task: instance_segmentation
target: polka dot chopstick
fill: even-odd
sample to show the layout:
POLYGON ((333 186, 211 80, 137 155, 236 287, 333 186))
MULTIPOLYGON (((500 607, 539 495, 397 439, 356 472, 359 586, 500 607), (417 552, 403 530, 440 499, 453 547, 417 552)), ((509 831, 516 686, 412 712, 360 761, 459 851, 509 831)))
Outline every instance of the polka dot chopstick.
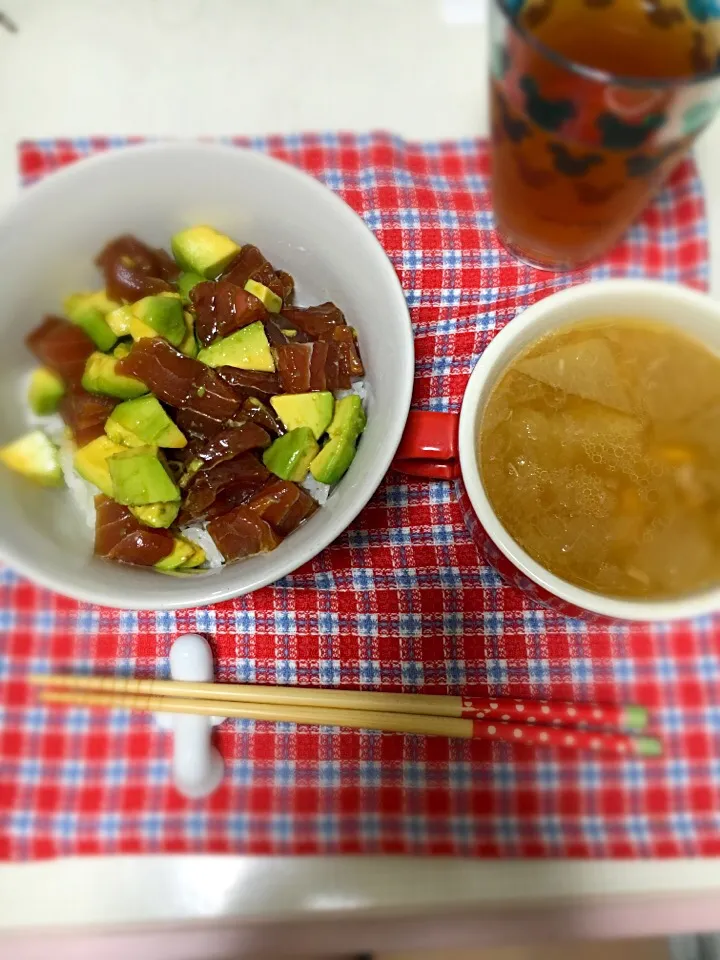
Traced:
POLYGON ((652 757, 662 755, 662 746, 658 739, 645 736, 635 736, 628 733, 554 727, 546 727, 525 723, 485 720, 472 720, 473 729, 472 738, 496 740, 504 742, 521 743, 532 746, 576 749, 605 754, 652 757))
POLYGON ((461 716, 472 719, 499 719, 505 721, 517 720, 524 723, 568 727, 593 727, 640 732, 648 725, 648 714, 645 708, 637 706, 599 705, 583 703, 559 702, 545 700, 527 701, 511 698, 492 698, 462 697, 461 716))
MULTIPOLYGON (((582 704, 532 703, 513 700, 451 697, 438 695, 398 694, 300 687, 278 687, 106 677, 40 676, 29 677, 31 683, 45 687, 40 696, 45 702, 111 708, 121 707, 143 711, 202 714, 268 721, 324 725, 470 739, 483 739, 545 747, 561 747, 615 755, 656 756, 662 752, 659 740, 623 732, 585 729, 591 723, 609 725, 614 707, 603 708, 582 704), (603 717, 592 716, 592 710, 604 710, 603 717)), ((631 714, 639 727, 640 715, 631 714)), ((627 725, 627 707, 622 717, 627 725)), ((643 726, 647 716, 642 712, 643 726)))

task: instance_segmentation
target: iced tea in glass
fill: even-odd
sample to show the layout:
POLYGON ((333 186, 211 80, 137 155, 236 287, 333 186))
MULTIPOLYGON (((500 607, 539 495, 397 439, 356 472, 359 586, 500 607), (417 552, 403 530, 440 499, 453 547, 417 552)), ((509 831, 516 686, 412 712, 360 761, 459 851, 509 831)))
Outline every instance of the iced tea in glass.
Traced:
POLYGON ((547 269, 570 269, 592 261, 613 245, 633 222, 715 113, 720 102, 720 0, 492 0, 491 47, 492 194, 497 230, 505 246, 521 260, 547 269))

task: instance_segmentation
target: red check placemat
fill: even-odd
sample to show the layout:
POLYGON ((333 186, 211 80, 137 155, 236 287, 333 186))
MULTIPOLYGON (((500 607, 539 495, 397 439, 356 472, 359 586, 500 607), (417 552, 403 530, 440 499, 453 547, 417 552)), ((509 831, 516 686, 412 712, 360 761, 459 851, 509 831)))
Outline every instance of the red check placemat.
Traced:
MULTIPOLYGON (((0 855, 10 859, 99 852, 220 851, 248 853, 401 853, 501 856, 672 856, 720 853, 720 661, 717 619, 671 627, 602 627, 552 614, 501 582, 472 545, 449 484, 405 483, 391 476, 348 532, 312 562, 280 583, 233 602, 181 612, 118 612, 75 603, 37 588, 6 569, 0 571, 0 855), (219 678, 262 683, 362 686, 371 689, 511 695, 645 704, 652 707, 668 750, 663 760, 605 760, 518 746, 245 722, 222 725, 217 736, 228 767, 223 786, 206 801, 184 801, 170 785, 168 737, 148 717, 38 708, 22 680, 28 670, 68 670, 165 676, 169 646, 177 633, 199 631, 214 643, 219 678)), ((471 366, 495 332, 531 301, 585 276, 538 273, 513 261, 496 245, 489 202, 487 148, 481 141, 415 144, 376 134, 276 137, 248 142, 315 174, 359 212, 387 249, 403 284, 415 327, 417 359, 416 406, 457 410, 471 366)), ((689 159, 623 244, 589 276, 653 274, 703 288, 708 272, 702 192, 689 159)), ((124 146, 126 139, 24 142, 19 150, 23 180, 28 183, 95 150, 124 146)))

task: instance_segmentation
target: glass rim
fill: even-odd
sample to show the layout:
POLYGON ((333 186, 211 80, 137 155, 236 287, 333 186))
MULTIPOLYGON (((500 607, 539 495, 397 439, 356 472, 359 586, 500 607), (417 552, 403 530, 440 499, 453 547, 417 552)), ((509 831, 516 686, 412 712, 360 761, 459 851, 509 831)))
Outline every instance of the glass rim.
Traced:
POLYGON ((494 5, 504 17, 509 26, 513 30, 548 60, 572 73, 596 82, 637 89, 667 89, 692 87, 720 78, 720 63, 715 69, 702 73, 698 73, 686 78, 662 78, 626 76, 587 66, 555 51, 523 26, 511 12, 508 7, 508 0, 494 0, 494 5))

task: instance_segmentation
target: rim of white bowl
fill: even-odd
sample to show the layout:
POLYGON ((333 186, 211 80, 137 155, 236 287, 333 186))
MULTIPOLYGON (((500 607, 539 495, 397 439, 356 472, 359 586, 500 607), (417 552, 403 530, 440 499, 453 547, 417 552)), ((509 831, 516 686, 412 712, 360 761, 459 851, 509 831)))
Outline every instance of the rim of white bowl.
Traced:
POLYGON ((0 553, 9 566, 41 586, 77 600, 114 609, 137 610, 172 610, 211 605, 242 596, 278 581, 314 558, 343 533, 364 508, 386 475, 401 439, 411 404, 415 370, 414 339, 411 319, 402 286, 388 255, 375 235, 356 212, 337 194, 309 174, 270 155, 245 147, 180 139, 129 145, 91 156, 54 172, 18 195, 0 214, 0 230, 5 230, 19 212, 63 187, 66 181, 82 176, 89 166, 122 164, 129 157, 174 152, 213 153, 236 157, 240 152, 250 163, 278 168, 288 178, 315 192, 322 201, 333 205, 337 214, 345 220, 348 229, 360 234, 377 249, 379 271, 383 272, 396 303, 389 304, 389 311, 397 314, 406 334, 406 348, 397 360, 396 376, 404 382, 402 397, 394 424, 388 424, 386 452, 364 476, 363 491, 353 503, 346 517, 328 525, 318 536, 316 545, 299 560, 284 560, 279 552, 277 568, 239 588, 231 585, 212 589, 213 575, 186 579, 187 595, 177 599, 156 599, 149 608, 114 598, 109 601, 103 589, 88 589, 78 582, 69 587, 58 579, 40 574, 7 544, 0 544, 0 553))
POLYGON ((495 514, 483 485, 475 449, 477 419, 480 413, 481 396, 488 385, 492 387, 512 358, 503 358, 504 351, 514 342, 523 338, 525 332, 558 308, 572 302, 588 301, 601 292, 644 293, 675 297, 686 305, 713 305, 720 322, 720 306, 708 296, 690 288, 658 280, 622 278, 594 281, 561 290, 533 304, 517 315, 496 335, 480 357, 469 379, 462 403, 459 427, 459 446, 462 475, 470 500, 481 525, 504 556, 532 581, 555 596, 585 610, 618 620, 649 622, 681 620, 713 613, 720 611, 720 587, 674 600, 652 601, 633 601, 605 596, 585 590, 555 576, 534 560, 510 535, 495 514))

